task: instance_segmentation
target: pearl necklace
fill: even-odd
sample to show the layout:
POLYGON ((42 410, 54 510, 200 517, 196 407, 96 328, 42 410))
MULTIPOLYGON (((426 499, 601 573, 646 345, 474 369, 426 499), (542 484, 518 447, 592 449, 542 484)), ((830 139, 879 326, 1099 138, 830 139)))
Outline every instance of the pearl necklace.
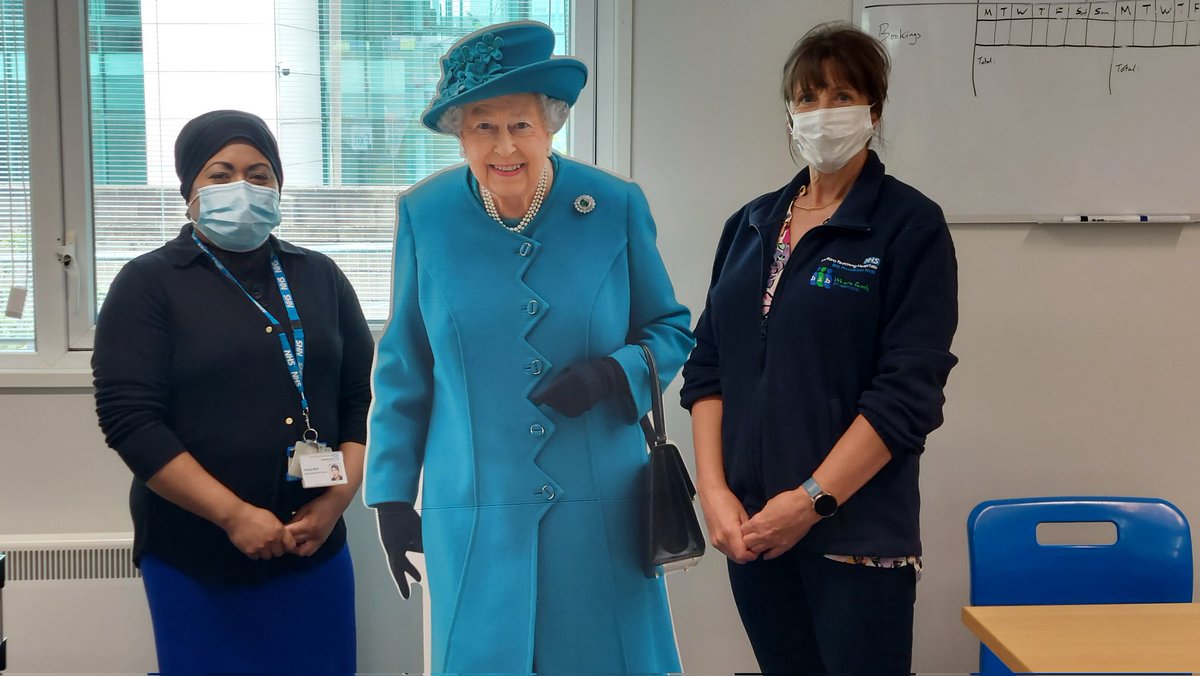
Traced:
POLYGON ((522 218, 516 225, 510 226, 500 216, 494 202, 493 196, 487 188, 480 184, 480 192, 487 214, 504 227, 516 233, 521 233, 538 212, 546 192, 549 175, 549 161, 543 167, 535 192, 528 210, 522 218))
MULTIPOLYGON (((839 197, 823 205, 809 207, 798 204, 794 199, 793 204, 795 207, 808 212, 817 211, 827 208, 841 201, 844 197, 839 197)), ((800 188, 797 198, 798 198, 807 194, 807 185, 805 185, 800 188)))

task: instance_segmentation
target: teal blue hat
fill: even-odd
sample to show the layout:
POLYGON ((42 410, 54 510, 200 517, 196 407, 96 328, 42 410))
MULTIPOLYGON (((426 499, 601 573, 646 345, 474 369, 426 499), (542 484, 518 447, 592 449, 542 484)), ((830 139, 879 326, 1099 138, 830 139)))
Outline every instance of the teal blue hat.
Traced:
POLYGON ((540 93, 573 106, 587 80, 587 68, 583 62, 572 57, 552 56, 555 39, 552 29, 544 24, 531 21, 519 21, 488 26, 468 35, 454 44, 441 59, 442 76, 435 95, 420 118, 425 127, 439 133, 444 133, 437 125, 439 118, 450 107, 516 93, 540 93))

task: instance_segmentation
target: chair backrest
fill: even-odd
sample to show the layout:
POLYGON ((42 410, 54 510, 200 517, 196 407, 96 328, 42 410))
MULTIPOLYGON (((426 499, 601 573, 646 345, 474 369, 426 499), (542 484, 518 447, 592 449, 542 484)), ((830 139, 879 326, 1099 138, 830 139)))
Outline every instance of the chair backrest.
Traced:
MULTIPOLYGON (((1020 605, 1186 602, 1192 601, 1193 571, 1191 537, 1187 519, 1174 505, 1162 499, 1122 497, 1046 497, 984 501, 973 509, 967 521, 972 605, 1020 605), (1039 523, 1077 523, 1081 522, 1109 522, 1116 526, 1116 541, 1111 544, 1040 544, 1036 535, 1039 523)), ((1011 673, 982 645, 980 673, 1011 673)))

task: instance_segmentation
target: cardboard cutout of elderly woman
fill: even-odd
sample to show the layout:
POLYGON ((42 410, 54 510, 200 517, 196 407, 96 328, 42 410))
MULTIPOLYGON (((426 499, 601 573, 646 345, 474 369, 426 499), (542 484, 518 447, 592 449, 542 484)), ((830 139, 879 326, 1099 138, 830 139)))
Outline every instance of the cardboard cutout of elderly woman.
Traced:
POLYGON ((466 162, 430 176, 398 198, 392 315, 380 342, 370 425, 365 500, 379 511, 380 533, 397 583, 405 597, 413 570, 405 552, 425 550, 431 597, 433 672, 655 672, 680 670, 664 583, 644 576, 638 553, 639 474, 648 457, 637 419, 650 408, 649 371, 639 343, 652 349, 664 384, 678 371, 692 344, 688 310, 677 301, 655 243, 656 230, 643 191, 629 181, 553 153, 551 142, 586 81, 586 67, 575 58, 551 57, 555 36, 545 24, 518 22, 487 27, 457 42, 441 61, 443 76, 422 121, 429 129, 459 137, 466 162), (412 509, 423 468, 422 524, 412 509))

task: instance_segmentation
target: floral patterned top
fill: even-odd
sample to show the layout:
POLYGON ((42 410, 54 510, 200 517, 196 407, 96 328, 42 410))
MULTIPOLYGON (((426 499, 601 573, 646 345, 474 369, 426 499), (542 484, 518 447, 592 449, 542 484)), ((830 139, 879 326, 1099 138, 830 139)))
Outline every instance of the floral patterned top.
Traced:
MULTIPOLYGON (((769 314, 776 289, 791 252, 791 236, 790 225, 792 210, 789 206, 776 246, 772 261, 762 302, 762 315, 764 322, 769 314)), ((798 194, 791 203, 793 207, 798 194)))
MULTIPOLYGON (((803 186, 792 201, 785 218, 778 238, 762 301, 762 317, 765 324, 769 314, 776 290, 791 253, 791 221, 793 209, 798 198, 805 193, 807 186, 803 186)), ((884 557, 826 554, 825 557, 832 560, 850 564, 864 565, 869 567, 888 568, 913 567, 919 581, 923 562, 918 556, 884 557)))

